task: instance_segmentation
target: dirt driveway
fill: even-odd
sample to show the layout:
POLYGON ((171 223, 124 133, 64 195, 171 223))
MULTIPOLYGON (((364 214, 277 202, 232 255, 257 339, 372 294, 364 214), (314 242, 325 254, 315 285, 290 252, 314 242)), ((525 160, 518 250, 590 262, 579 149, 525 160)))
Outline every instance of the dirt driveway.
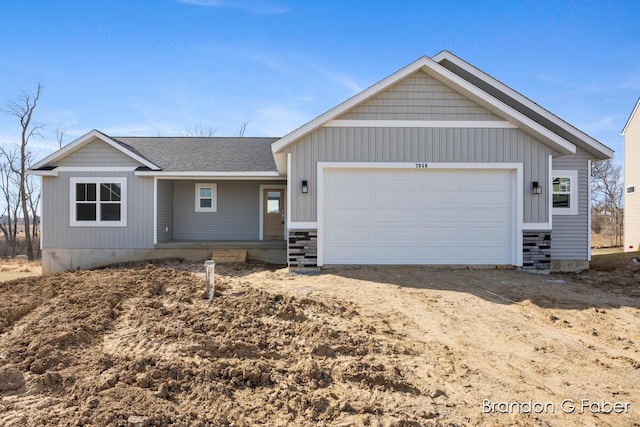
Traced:
POLYGON ((640 270, 627 254, 595 260, 591 272, 565 276, 542 276, 507 270, 404 267, 338 268, 302 275, 259 265, 218 265, 216 275, 218 295, 212 302, 202 299, 202 274, 183 270, 200 270, 199 266, 165 265, 71 273, 0 284, 0 425, 72 424, 117 425, 328 425, 640 426, 640 270), (13 388, 6 385, 11 375, 18 380, 13 388), (37 286, 40 296, 29 296, 37 286))

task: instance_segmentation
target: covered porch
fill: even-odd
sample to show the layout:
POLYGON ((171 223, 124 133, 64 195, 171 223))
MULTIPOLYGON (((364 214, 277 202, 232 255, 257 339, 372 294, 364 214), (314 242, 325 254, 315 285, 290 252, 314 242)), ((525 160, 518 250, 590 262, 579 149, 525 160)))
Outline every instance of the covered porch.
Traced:
POLYGON ((187 177, 155 178, 155 188, 154 249, 165 257, 176 257, 192 260, 217 259, 227 258, 230 252, 246 252, 246 259, 278 264, 287 264, 286 225, 286 182, 281 179, 249 179, 238 177, 204 177, 187 177))

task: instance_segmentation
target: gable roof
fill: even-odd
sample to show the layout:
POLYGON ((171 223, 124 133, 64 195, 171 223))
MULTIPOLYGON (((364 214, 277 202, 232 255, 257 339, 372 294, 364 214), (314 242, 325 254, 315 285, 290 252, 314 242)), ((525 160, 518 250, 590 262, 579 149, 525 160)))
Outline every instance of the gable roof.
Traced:
POLYGON ((133 149, 99 131, 94 129, 58 150, 31 166, 30 170, 36 170, 41 169, 47 166, 55 166, 56 162, 78 150, 96 139, 98 139, 137 161, 146 167, 152 170, 160 170, 158 166, 133 149))
MULTIPOLYGON (((561 154, 571 154, 576 152, 576 143, 585 148, 598 158, 607 158, 613 155, 612 150, 543 109, 546 113, 544 122, 539 122, 523 107, 524 103, 509 103, 509 98, 500 99, 480 86, 464 78, 438 62, 449 58, 446 51, 437 55, 432 59, 425 56, 419 59, 375 84, 290 133, 277 142, 273 144, 272 149, 274 153, 280 152, 287 146, 339 116, 383 91, 392 85, 420 70, 426 73, 513 124, 534 136, 561 154), (567 130, 560 133, 561 128, 567 130)), ((500 83, 483 73, 481 74, 493 82, 500 83)), ((401 126, 409 126, 406 122, 401 126)))
POLYGON ((104 142, 137 161, 142 165, 139 169, 142 174, 169 174, 174 173, 187 175, 191 174, 200 175, 232 174, 237 175, 246 174, 250 175, 261 174, 272 176, 277 175, 277 169, 270 145, 280 138, 214 137, 111 137, 97 130, 93 130, 84 135, 33 165, 31 171, 50 171, 53 176, 58 162, 96 139, 104 142))
POLYGON ((113 137, 119 142, 131 148, 145 157, 150 159, 165 172, 276 172, 276 165, 271 150, 271 146, 278 138, 232 137, 113 137))
POLYGON ((627 129, 636 113, 640 108, 640 97, 637 102, 623 129, 621 133, 621 136, 624 136, 627 129))
POLYGON ((591 137, 511 88, 492 77, 448 51, 444 50, 433 57, 433 60, 506 104, 521 112, 552 131, 561 137, 585 150, 599 159, 605 159, 613 157, 613 150, 591 137))

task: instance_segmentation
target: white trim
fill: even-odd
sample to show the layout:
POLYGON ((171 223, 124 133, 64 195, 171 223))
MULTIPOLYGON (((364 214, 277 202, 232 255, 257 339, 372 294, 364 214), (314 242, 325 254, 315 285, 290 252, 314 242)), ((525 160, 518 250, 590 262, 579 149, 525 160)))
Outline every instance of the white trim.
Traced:
POLYGON ((149 171, 136 171, 134 175, 141 176, 154 176, 165 179, 190 179, 195 177, 205 179, 254 179, 258 178, 263 179, 286 179, 275 172, 226 172, 204 171, 165 172, 149 171))
POLYGON ((514 190, 515 194, 514 195, 516 202, 515 218, 514 219, 516 231, 514 236, 515 240, 513 247, 515 263, 514 265, 518 267, 523 267, 523 232, 524 210, 524 174, 523 172, 524 168, 522 163, 517 163, 510 167, 506 166, 504 168, 515 168, 516 176, 516 186, 514 190))
MULTIPOLYGON (((288 205, 287 213, 291 208, 292 193, 291 192, 291 181, 290 183, 291 175, 291 160, 292 156, 291 153, 287 153, 287 180, 286 184, 287 188, 287 207, 288 205)), ((291 229, 292 219, 291 221, 291 216, 287 214, 286 217, 287 217, 287 229, 291 229)))
POLYGON ((104 134, 94 129, 41 160, 31 167, 33 169, 37 169, 55 162, 65 157, 81 148, 96 138, 102 141, 131 158, 150 168, 150 169, 159 170, 160 168, 153 163, 137 154, 127 149, 121 144, 104 134))
POLYGON ((133 172, 138 168, 134 166, 132 167, 84 167, 86 166, 74 167, 61 166, 55 168, 51 170, 37 170, 29 169, 27 172, 28 174, 38 176, 58 176, 60 172, 78 172, 99 173, 118 172, 116 173, 125 172, 133 172))
MULTIPOLYGON (((574 216, 579 214, 578 209, 578 184, 578 170, 553 170, 552 179, 550 183, 549 190, 553 195, 553 178, 558 177, 566 177, 570 178, 569 208, 552 208, 553 215, 566 216, 574 216)), ((552 207, 553 205, 553 198, 552 200, 552 207)))
POLYGON ((435 128, 518 128, 515 125, 507 121, 479 121, 441 120, 437 121, 421 120, 331 120, 321 126, 326 127, 392 127, 435 128))
POLYGON ((158 202, 157 198, 158 196, 158 181, 157 177, 154 177, 153 192, 153 224, 154 228, 153 233, 153 237, 154 245, 158 244, 158 235, 157 231, 158 219, 158 202))
POLYGON ((625 136, 626 131, 633 117, 640 107, 640 98, 639 98, 635 105, 635 106, 624 127, 621 133, 621 136, 625 136))
POLYGON ((551 227, 549 223, 523 223, 523 230, 532 231, 551 231, 551 227))
POLYGON ((459 163, 449 162, 362 162, 317 162, 318 168, 357 169, 367 168, 376 169, 515 169, 518 167, 522 167, 522 163, 477 163, 463 162, 459 163))
POLYGON ((339 116, 350 109, 413 73, 420 70, 444 82, 453 89, 462 93, 466 96, 497 114, 506 118, 518 126, 522 126, 525 131, 542 140, 561 154, 572 154, 576 152, 576 146, 533 120, 450 71, 428 57, 422 57, 405 67, 307 123, 272 144, 272 150, 275 154, 298 139, 339 116))
POLYGON ((70 227, 127 227, 127 177, 73 177, 69 179, 70 185, 69 199, 70 207, 70 227), (121 187, 120 201, 121 213, 121 217, 120 221, 100 221, 100 189, 99 184, 103 183, 119 183, 121 187), (80 221, 76 220, 76 183, 96 184, 96 221, 80 221))
POLYGON ((371 127, 392 128, 401 127, 424 128, 479 128, 516 129, 517 126, 506 121, 486 120, 394 120, 332 120, 321 126, 326 127, 371 127))
POLYGON ((194 194, 195 198, 195 202, 194 206, 195 208, 195 212, 217 212, 217 195, 218 195, 216 183, 195 183, 195 190, 194 194), (200 190, 204 188, 210 188, 212 192, 211 201, 211 207, 201 207, 200 204, 201 197, 200 196, 200 190))
POLYGON ((544 117, 562 129, 568 132, 595 150, 601 155, 601 159, 611 158, 613 155, 613 150, 561 119, 539 105, 487 74, 448 51, 444 50, 436 55, 432 58, 435 62, 439 63, 443 60, 447 60, 453 63, 467 72, 488 83, 495 88, 519 103, 544 117))
POLYGON ((138 168, 134 166, 132 167, 73 167, 61 166, 54 169, 60 172, 121 172, 132 172, 138 168))
POLYGON ((285 204, 284 208, 285 220, 284 235, 283 237, 286 242, 287 238, 287 234, 289 218, 288 211, 289 210, 287 201, 289 189, 289 185, 270 185, 267 184, 259 186, 259 229, 259 240, 264 240, 264 190, 273 189, 285 189, 285 204))
POLYGON ((39 226, 40 230, 40 246, 41 254, 42 256, 43 242, 44 241, 43 234, 43 215, 42 215, 44 211, 44 177, 40 175, 40 189, 41 195, 39 208, 40 212, 40 222, 39 226))
POLYGON ((587 247, 588 252, 589 250, 589 254, 587 257, 587 261, 591 261, 591 159, 587 159, 587 198, 589 206, 587 209, 588 221, 587 221, 589 225, 587 233, 588 238, 587 247))
POLYGON ((291 230, 307 230, 305 229, 316 230, 317 228, 317 222, 305 222, 297 221, 295 222, 291 222, 289 226, 290 231, 291 230))
POLYGON ((514 232, 512 243, 512 254, 513 266, 523 266, 523 213, 524 209, 523 192, 523 184, 524 180, 522 163, 425 163, 421 162, 405 163, 396 162, 392 163, 386 162, 317 162, 317 221, 316 225, 317 233, 317 266, 321 267, 324 263, 324 169, 410 169, 425 168, 417 166, 426 164, 428 169, 503 169, 512 170, 516 173, 515 185, 513 189, 515 200, 513 224, 514 232))
POLYGON ((49 170, 38 170, 28 169, 27 172, 28 175, 41 176, 39 177, 50 176, 57 177, 58 175, 58 171, 56 167, 55 169, 49 170))
POLYGON ((553 225, 553 193, 551 189, 553 176, 553 155, 548 155, 548 186, 547 184, 548 189, 547 193, 548 205, 548 216, 549 228, 552 229, 553 225))

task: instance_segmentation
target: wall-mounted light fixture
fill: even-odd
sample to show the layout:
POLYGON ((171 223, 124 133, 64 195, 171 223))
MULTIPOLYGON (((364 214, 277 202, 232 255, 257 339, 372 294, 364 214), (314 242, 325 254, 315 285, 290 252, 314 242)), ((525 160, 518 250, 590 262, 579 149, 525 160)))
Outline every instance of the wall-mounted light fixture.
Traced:
POLYGON ((306 180, 302 180, 302 184, 301 189, 302 193, 308 193, 308 181, 306 180))
POLYGON ((533 194, 538 195, 542 193, 542 188, 537 181, 533 181, 532 184, 532 190, 533 194))

